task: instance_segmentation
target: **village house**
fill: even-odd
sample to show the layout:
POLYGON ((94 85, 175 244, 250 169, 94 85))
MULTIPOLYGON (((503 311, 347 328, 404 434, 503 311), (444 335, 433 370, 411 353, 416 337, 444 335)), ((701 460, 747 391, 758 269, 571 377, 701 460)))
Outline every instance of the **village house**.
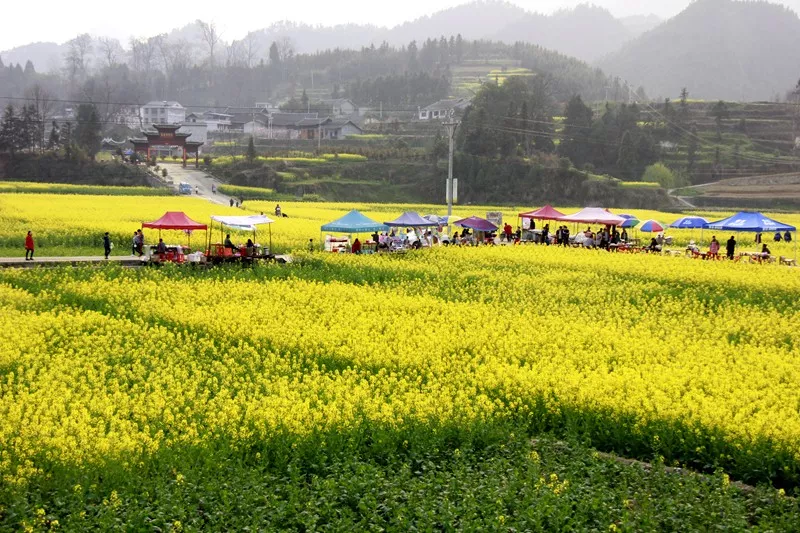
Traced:
POLYGON ((350 117, 359 114, 359 108, 351 100, 344 98, 338 98, 336 99, 327 99, 321 100, 321 104, 327 108, 331 108, 331 115, 334 117, 350 117))
POLYGON ((186 109, 179 103, 175 101, 151 101, 144 105, 140 109, 140 114, 143 125, 156 124, 178 124, 183 123, 186 119, 186 109))
POLYGON ((444 119, 450 116, 451 112, 456 113, 460 113, 470 105, 470 101, 465 98, 458 98, 456 99, 447 99, 441 100, 418 110, 419 120, 444 119))
POLYGON ((206 123, 208 133, 229 131, 231 128, 231 121, 232 115, 211 111, 207 111, 203 113, 191 113, 187 115, 185 123, 206 123))

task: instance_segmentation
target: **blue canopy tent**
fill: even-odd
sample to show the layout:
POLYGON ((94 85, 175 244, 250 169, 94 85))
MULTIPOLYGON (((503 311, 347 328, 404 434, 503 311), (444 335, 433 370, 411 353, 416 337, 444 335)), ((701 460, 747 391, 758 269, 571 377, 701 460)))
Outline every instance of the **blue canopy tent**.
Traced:
POLYGON ((353 210, 342 217, 320 227, 322 232, 351 233, 365 233, 380 232, 388 230, 388 227, 367 217, 357 210, 353 210))
POLYGON ((399 217, 392 221, 385 222, 386 225, 392 227, 429 227, 438 225, 439 224, 426 219, 415 212, 405 212, 399 217))
POLYGON ((785 224, 770 218, 758 212, 741 211, 730 217, 717 221, 711 222, 705 225, 706 229, 726 231, 762 233, 769 232, 795 232, 795 260, 797 255, 797 240, 796 227, 791 225, 785 224))

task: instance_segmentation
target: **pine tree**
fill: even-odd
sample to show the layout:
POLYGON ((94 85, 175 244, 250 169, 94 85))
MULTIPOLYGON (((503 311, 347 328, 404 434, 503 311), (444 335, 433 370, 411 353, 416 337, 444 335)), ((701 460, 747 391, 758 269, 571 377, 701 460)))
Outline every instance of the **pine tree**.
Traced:
POLYGON ((563 135, 563 140, 559 147, 559 154, 569 158, 575 166, 580 167, 589 160, 591 149, 589 142, 589 137, 592 127, 592 110, 583 101, 579 95, 574 95, 566 105, 563 135))
POLYGON ((87 152, 90 158, 94 159, 101 146, 101 126, 98 114, 96 108, 93 104, 82 104, 78 107, 77 124, 75 131, 75 136, 76 144, 87 152))
POLYGON ((277 43, 273 42, 270 47, 269 52, 269 58, 271 64, 276 65, 280 63, 280 55, 277 43))
POLYGON ((627 131, 623 134, 618 153, 617 166, 620 176, 628 180, 634 179, 637 166, 637 150, 633 132, 627 131))
POLYGON ((688 140, 687 155, 687 168, 690 174, 693 170, 696 162, 696 157, 698 146, 697 133, 696 126, 693 125, 690 131, 690 135, 688 140))
POLYGON ((53 150, 57 149, 60 145, 60 131, 57 123, 54 119, 52 122, 51 128, 48 139, 47 146, 48 149, 53 150))
POLYGON ((2 126, 0 126, 0 148, 8 151, 12 159, 21 145, 21 134, 20 121, 16 114, 13 105, 8 104, 5 109, 2 122, 2 126))
POLYGON ((246 155, 248 162, 253 163, 257 156, 254 144, 254 139, 252 135, 249 140, 247 151, 246 155))
POLYGON ((681 128, 685 128, 688 123, 689 115, 688 98, 689 94, 687 89, 684 87, 681 91, 677 118, 678 123, 681 128))

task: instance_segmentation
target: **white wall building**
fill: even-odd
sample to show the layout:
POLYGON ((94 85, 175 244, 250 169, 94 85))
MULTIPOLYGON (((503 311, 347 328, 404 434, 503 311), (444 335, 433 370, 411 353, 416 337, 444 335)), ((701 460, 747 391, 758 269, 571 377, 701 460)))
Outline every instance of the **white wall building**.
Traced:
POLYGON ((186 119, 186 110, 181 104, 175 101, 151 101, 140 108, 140 114, 142 118, 142 123, 146 126, 150 124, 178 124, 183 123, 186 119))

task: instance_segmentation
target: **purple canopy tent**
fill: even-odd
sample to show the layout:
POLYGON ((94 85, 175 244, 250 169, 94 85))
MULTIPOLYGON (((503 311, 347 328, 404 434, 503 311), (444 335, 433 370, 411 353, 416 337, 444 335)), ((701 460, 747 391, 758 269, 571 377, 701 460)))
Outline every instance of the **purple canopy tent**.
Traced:
POLYGON ((384 224, 391 227, 431 227, 439 224, 426 219, 415 212, 405 212, 395 220, 384 222, 384 224))

